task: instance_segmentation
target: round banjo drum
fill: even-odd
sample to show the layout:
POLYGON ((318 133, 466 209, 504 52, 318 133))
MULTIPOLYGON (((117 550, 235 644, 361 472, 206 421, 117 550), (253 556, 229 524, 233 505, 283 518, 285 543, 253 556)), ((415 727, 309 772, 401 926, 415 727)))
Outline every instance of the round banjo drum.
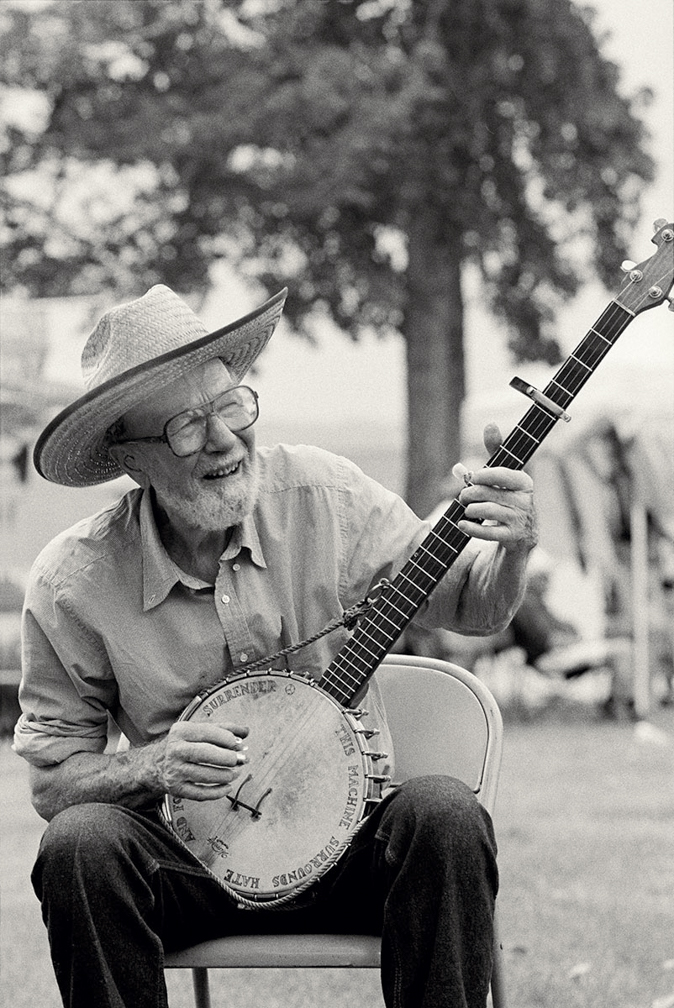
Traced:
POLYGON ((227 722, 249 726, 247 761, 225 798, 197 801, 166 795, 161 811, 166 824, 211 872, 243 905, 267 907, 290 901, 337 861, 374 802, 378 801, 385 778, 372 772, 372 761, 385 755, 368 751, 367 740, 373 733, 358 724, 362 711, 348 711, 314 681, 289 671, 237 675, 194 698, 179 720, 227 722))

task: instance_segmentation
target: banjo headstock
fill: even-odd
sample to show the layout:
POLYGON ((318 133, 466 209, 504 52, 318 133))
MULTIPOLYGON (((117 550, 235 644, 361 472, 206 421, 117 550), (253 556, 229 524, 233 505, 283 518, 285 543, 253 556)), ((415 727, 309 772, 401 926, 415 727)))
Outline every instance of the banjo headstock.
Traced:
POLYGON ((638 264, 627 261, 621 265, 626 275, 615 301, 631 313, 636 315, 669 299, 670 308, 674 308, 670 293, 674 282, 674 224, 663 219, 657 219, 654 224, 656 232, 652 239, 658 250, 649 258, 638 264))

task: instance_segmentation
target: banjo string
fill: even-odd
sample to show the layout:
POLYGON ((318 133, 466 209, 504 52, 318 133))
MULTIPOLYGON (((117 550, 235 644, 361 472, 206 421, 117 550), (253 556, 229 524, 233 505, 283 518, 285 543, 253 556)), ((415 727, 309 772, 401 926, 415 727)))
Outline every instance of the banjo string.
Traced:
POLYGON ((239 673, 248 673, 267 668, 274 662, 288 655, 295 653, 325 636, 342 626, 351 631, 355 628, 359 620, 370 611, 383 592, 391 584, 388 579, 382 578, 374 587, 371 593, 344 611, 341 617, 337 617, 329 623, 321 630, 303 641, 289 645, 268 656, 247 664, 239 669, 239 673))

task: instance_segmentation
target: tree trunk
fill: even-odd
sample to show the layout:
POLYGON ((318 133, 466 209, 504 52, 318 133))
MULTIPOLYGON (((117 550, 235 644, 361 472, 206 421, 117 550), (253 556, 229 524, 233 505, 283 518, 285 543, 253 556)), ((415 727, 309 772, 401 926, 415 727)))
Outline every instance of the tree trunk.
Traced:
POLYGON ((433 210, 422 210, 415 218, 409 233, 408 295, 403 332, 406 340, 408 404, 407 477, 407 501, 417 514, 425 517, 443 496, 443 484, 460 457, 461 441, 461 407, 465 392, 463 336, 463 308, 461 286, 461 245, 458 233, 454 242, 448 244, 446 233, 441 236, 433 210))

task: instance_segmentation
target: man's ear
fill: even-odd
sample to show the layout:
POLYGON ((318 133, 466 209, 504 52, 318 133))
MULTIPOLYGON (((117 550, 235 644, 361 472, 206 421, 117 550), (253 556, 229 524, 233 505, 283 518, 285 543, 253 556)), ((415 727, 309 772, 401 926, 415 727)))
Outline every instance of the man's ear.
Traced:
POLYGON ((113 444, 108 449, 110 454, 127 475, 143 488, 148 488, 150 484, 148 476, 140 466, 136 457, 124 444, 113 444))

